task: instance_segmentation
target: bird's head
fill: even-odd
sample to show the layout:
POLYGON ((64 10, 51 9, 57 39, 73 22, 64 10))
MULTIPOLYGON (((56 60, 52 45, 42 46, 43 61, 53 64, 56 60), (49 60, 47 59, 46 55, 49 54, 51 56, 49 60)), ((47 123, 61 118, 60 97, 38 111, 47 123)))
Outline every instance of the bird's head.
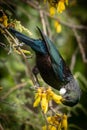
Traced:
POLYGON ((64 100, 63 99, 63 103, 64 105, 71 106, 71 107, 77 104, 80 99, 81 93, 80 87, 79 86, 76 80, 74 79, 73 78, 70 82, 60 89, 60 96, 61 94, 64 100))

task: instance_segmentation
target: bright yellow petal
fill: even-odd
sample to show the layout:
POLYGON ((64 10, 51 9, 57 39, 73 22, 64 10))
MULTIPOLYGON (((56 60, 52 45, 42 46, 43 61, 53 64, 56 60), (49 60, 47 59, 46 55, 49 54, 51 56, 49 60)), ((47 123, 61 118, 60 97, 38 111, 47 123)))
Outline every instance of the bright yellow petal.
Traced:
POLYGON ((50 123, 52 117, 47 117, 47 121, 50 123))
POLYGON ((33 105, 33 107, 37 107, 39 104, 41 100, 41 96, 38 96, 35 101, 33 105))
POLYGON ((61 32, 62 28, 60 24, 59 24, 56 29, 56 32, 59 33, 61 32))
POLYGON ((57 130, 55 126, 51 125, 49 125, 49 130, 57 130))
POLYGON ((47 96, 48 94, 51 98, 52 97, 54 92, 50 89, 52 88, 48 88, 47 91, 47 96))
POLYGON ((6 15, 5 14, 0 18, 0 22, 6 27, 8 26, 8 19, 6 15))
POLYGON ((47 126, 46 125, 42 127, 42 130, 47 130, 47 126))
POLYGON ((60 33, 62 29, 61 24, 57 21, 55 21, 54 25, 56 29, 57 33, 60 33))
POLYGON ((42 88, 38 88, 36 94, 35 95, 35 99, 39 96, 41 96, 42 92, 42 88))
POLYGON ((54 93, 52 97, 52 98, 56 103, 60 104, 61 103, 63 98, 62 97, 62 96, 57 95, 54 93))
POLYGON ((3 15, 3 24, 6 28, 8 25, 8 19, 6 15, 3 15))
POLYGON ((42 127, 42 130, 57 130, 55 126, 50 125, 49 124, 47 129, 47 126, 46 125, 42 127))
POLYGON ((61 13, 65 10, 65 6, 63 1, 61 0, 58 2, 57 12, 61 13))
POLYGON ((61 127, 65 130, 67 130, 68 125, 67 120, 67 115, 64 114, 63 117, 61 124, 62 126, 61 127))
POLYGON ((50 11, 49 9, 50 13, 51 16, 55 15, 55 8, 54 7, 50 7, 50 11))
POLYGON ((58 130, 61 130, 61 121, 58 125, 58 130))
POLYGON ((41 106, 42 109, 44 113, 46 113, 48 109, 48 101, 46 97, 46 93, 42 93, 41 106))
POLYGON ((55 29, 58 25, 58 21, 55 21, 54 23, 55 29))

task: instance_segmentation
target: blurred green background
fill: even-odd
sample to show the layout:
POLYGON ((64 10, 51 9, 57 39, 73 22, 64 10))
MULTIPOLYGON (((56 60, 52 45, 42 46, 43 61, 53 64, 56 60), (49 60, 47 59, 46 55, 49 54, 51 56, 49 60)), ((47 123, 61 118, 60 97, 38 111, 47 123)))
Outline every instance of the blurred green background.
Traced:
MULTIPOLYGON (((69 126, 68 130, 86 130, 87 128, 87 73, 87 20, 87 2, 84 0, 70 0, 69 5, 66 9, 62 14, 56 14, 55 18, 56 17, 61 21, 65 22, 66 24, 61 23, 62 29, 61 33, 57 33, 55 28, 54 25, 55 20, 54 18, 47 15, 44 16, 46 29, 47 29, 47 34, 52 40, 55 44, 58 49, 68 65, 69 65, 71 70, 73 74, 77 79, 79 83, 82 90, 82 95, 79 104, 72 108, 64 107, 65 111, 67 111, 67 112, 69 116, 68 120, 69 126), (79 48, 79 44, 77 41, 75 34, 72 27, 68 27, 70 23, 71 26, 75 25, 77 26, 84 25, 86 29, 76 29, 77 33, 81 40, 81 44, 83 48, 84 50, 82 54, 81 50, 82 48, 79 48), (84 52, 85 57, 86 58, 82 57, 82 56, 84 52)), ((9 50, 10 46, 4 36, 0 32, 0 88, 2 88, 1 92, 0 90, 0 130, 41 130, 41 128, 45 123, 45 121, 43 117, 39 108, 33 108, 34 96, 34 91, 32 88, 33 85, 30 77, 28 76, 27 71, 26 65, 22 56, 17 54, 13 52, 13 49, 9 54, 9 50), (1 100, 2 98, 5 100, 1 100)), ((21 22, 22 25, 30 30, 31 33, 33 38, 38 38, 39 36, 37 32, 36 26, 41 27, 39 28, 43 29, 43 26, 41 17, 39 7, 47 13, 49 13, 49 10, 42 0, 13 0, 15 1, 9 0, 0 0, 0 8, 4 10, 10 21, 16 19, 21 22)), ((23 48, 30 50, 32 55, 31 59, 29 54, 28 57, 28 61, 32 69, 35 64, 35 56, 33 51, 28 47, 24 46, 23 48)), ((39 75, 39 79, 42 86, 46 85, 45 84, 39 75)))

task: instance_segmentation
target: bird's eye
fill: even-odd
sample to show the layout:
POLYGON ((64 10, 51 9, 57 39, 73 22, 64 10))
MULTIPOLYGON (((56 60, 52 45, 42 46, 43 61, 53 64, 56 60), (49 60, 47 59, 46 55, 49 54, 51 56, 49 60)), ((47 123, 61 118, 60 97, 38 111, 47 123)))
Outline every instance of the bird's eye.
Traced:
POLYGON ((70 100, 70 97, 68 96, 64 97, 67 99, 65 100, 70 100))

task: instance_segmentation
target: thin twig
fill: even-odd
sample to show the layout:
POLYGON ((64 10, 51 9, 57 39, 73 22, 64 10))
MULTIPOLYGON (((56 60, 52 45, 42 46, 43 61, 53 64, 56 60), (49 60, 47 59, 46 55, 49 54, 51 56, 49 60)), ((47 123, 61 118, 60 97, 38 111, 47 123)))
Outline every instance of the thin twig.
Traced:
POLYGON ((78 49, 77 47, 73 54, 71 60, 70 66, 70 70, 73 71, 76 61, 76 57, 78 50, 78 49))
POLYGON ((73 29, 74 34, 78 44, 82 57, 82 58, 85 64, 86 62, 87 64, 87 60, 84 49, 82 45, 81 37, 79 36, 76 30, 76 29, 73 28, 72 31, 73 29))
POLYGON ((39 11, 42 24, 43 28, 43 31, 45 35, 47 35, 46 26, 45 20, 44 17, 44 12, 40 9, 39 11))
POLYGON ((47 15, 45 15, 45 21, 47 28, 47 34, 48 34, 50 39, 52 39, 52 33, 49 22, 47 15))
POLYGON ((1 124, 0 122, 0 130, 4 130, 4 129, 1 124))

